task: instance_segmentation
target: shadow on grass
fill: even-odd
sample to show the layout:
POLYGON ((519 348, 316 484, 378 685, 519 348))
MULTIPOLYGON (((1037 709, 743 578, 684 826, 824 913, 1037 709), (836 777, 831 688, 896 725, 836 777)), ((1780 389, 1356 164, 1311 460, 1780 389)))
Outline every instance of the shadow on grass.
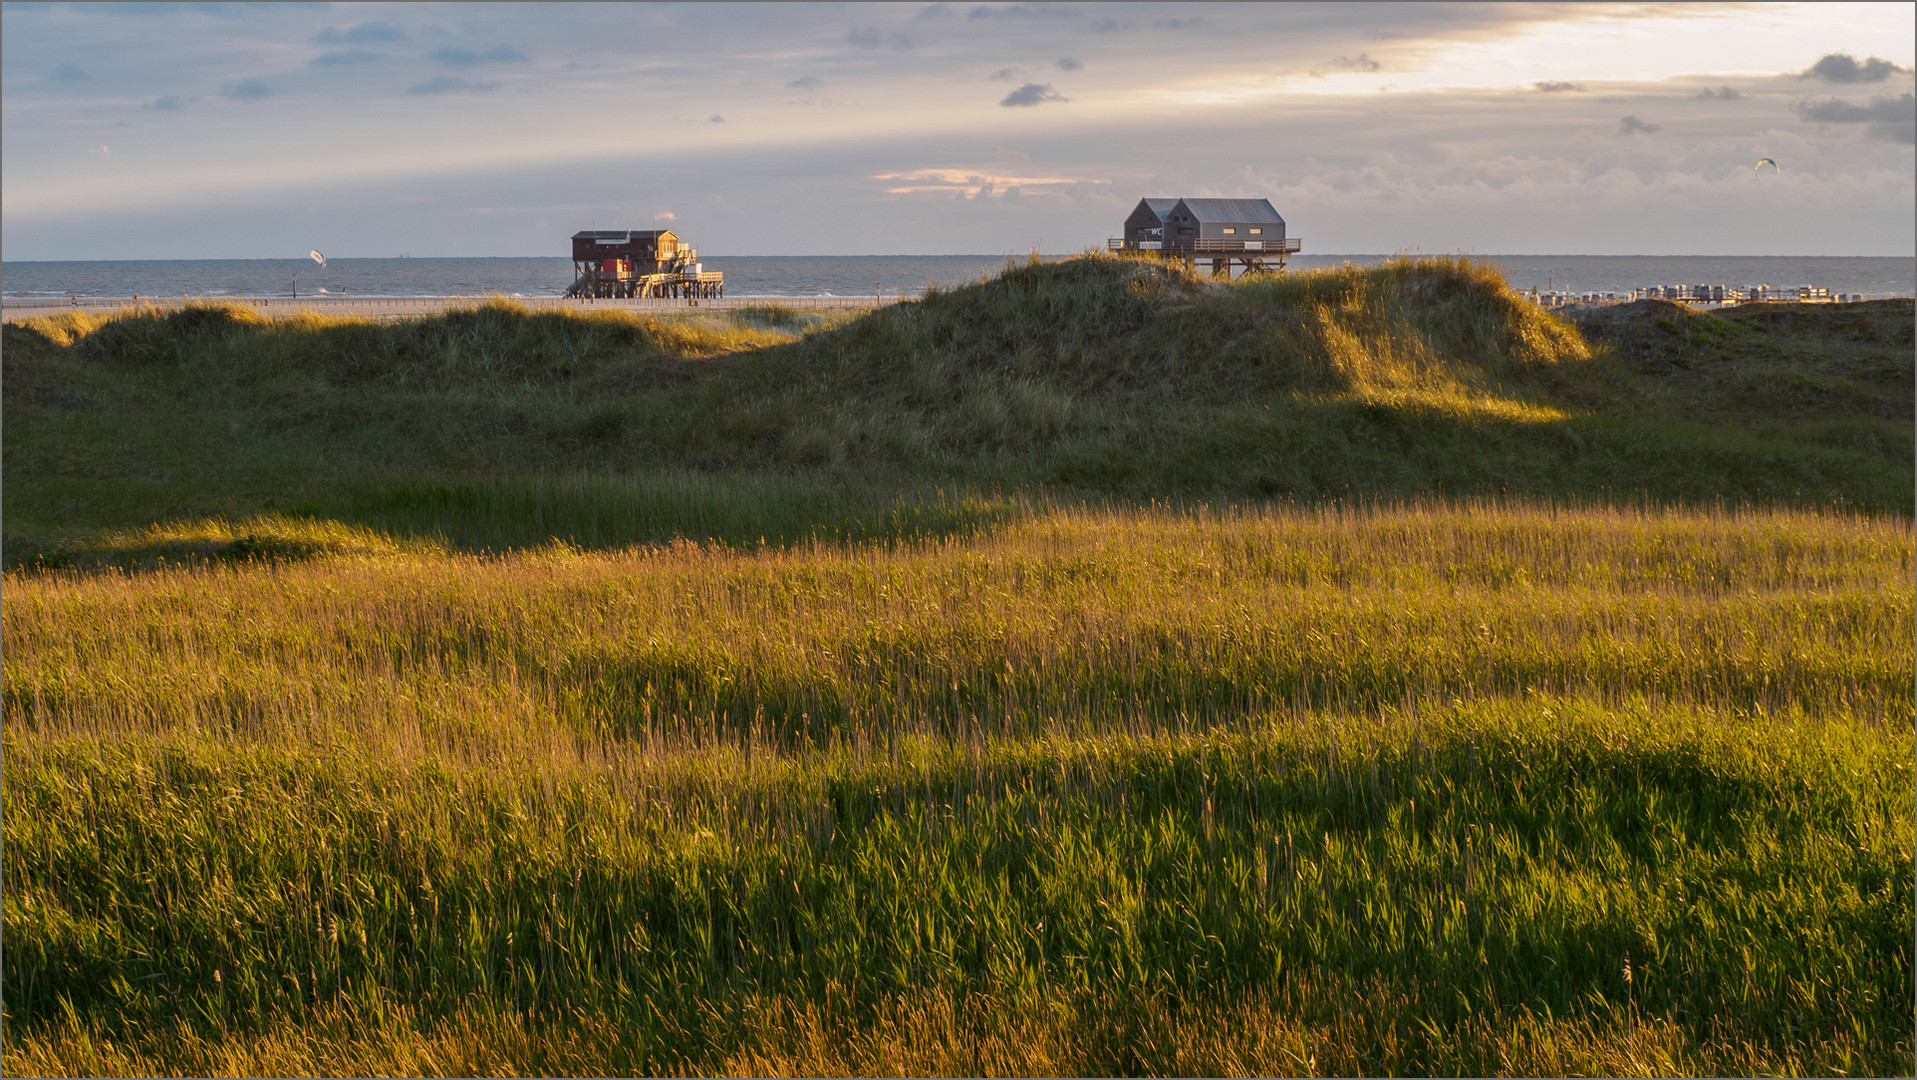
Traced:
POLYGON ((591 551, 687 539, 741 547, 903 541, 970 533, 1006 520, 1020 511, 1014 500, 947 491, 898 492, 882 488, 859 489, 803 476, 765 475, 712 475, 672 472, 647 476, 563 475, 443 483, 409 481, 363 490, 331 512, 352 522, 399 537, 414 537, 468 552, 499 552, 559 542, 591 551))
POLYGON ((5 543, 5 569, 10 572, 140 572, 175 567, 297 562, 328 556, 395 554, 427 545, 400 542, 374 531, 346 523, 303 516, 264 514, 233 521, 217 518, 160 522, 137 530, 106 530, 87 538, 55 542, 10 536, 5 543))
POLYGON ((294 562, 323 557, 432 551, 484 554, 562 545, 587 550, 610 550, 687 540, 740 548, 912 541, 973 533, 1031 511, 1030 500, 942 491, 896 493, 889 490, 857 490, 804 477, 666 473, 647 476, 562 475, 447 482, 410 480, 368 485, 341 500, 308 502, 277 514, 162 522, 137 530, 113 530, 57 544, 9 537, 4 555, 8 571, 146 571, 172 566, 294 562))

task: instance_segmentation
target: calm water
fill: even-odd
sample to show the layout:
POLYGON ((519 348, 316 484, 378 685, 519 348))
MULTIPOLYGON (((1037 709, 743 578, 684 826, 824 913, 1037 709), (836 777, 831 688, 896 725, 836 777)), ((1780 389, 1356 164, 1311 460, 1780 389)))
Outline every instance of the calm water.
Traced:
MULTIPOLYGON (((323 268, 308 259, 9 262, 0 265, 0 295, 22 298, 40 296, 286 296, 297 286, 301 293, 379 297, 450 296, 537 296, 561 294, 573 279, 568 258, 394 258, 332 260, 323 268)), ((1917 258, 1856 257, 1576 256, 1491 255, 1520 290, 1621 291, 1647 285, 1691 284, 1823 286, 1837 292, 1882 296, 1917 295, 1917 258)), ((705 269, 725 272, 727 296, 809 297, 918 294, 929 283, 950 287, 1000 271, 1007 263, 1005 256, 708 256, 705 269)), ((1381 255, 1300 255, 1290 262, 1295 269, 1379 262, 1381 255)))

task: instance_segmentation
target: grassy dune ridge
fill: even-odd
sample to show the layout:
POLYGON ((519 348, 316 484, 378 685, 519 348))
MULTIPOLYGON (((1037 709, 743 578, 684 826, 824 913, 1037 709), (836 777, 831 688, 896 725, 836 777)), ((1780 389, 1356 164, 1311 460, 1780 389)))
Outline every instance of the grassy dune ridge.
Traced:
POLYGON ((1844 314, 1855 326, 1647 310, 1577 327, 1543 314, 1482 268, 1445 260, 1214 287, 1153 265, 1096 258, 1036 266, 848 321, 779 310, 663 318, 534 316, 506 305, 392 324, 260 320, 240 308, 6 328, 7 565, 0 647, 7 1071, 52 1073, 1911 1073, 1913 733, 1909 304, 1844 314))
POLYGON ((9 553, 12 563, 98 533, 173 520, 292 512, 499 549, 559 538, 594 548, 691 535, 755 541, 747 516, 787 503, 769 518, 802 541, 808 517, 842 539, 892 506, 945 492, 1044 491, 1070 498, 1238 500, 1495 495, 1707 505, 1756 501, 1912 513, 1910 303, 1847 305, 1829 326, 1746 315, 1658 313, 1611 331, 1617 345, 1599 345, 1514 293, 1493 270, 1457 260, 1425 260, 1213 286, 1155 264, 1099 257, 1013 268, 991 281, 838 321, 776 308, 683 317, 528 312, 503 301, 428 319, 375 323, 307 316, 276 322, 240 307, 44 320, 5 328, 9 553), (693 487, 717 515, 686 504, 693 487))

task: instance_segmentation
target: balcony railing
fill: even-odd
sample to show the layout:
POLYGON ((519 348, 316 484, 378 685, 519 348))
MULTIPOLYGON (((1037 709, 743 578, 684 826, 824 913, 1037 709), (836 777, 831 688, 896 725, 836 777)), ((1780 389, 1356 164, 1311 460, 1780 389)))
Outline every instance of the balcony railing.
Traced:
POLYGON ((1153 240, 1138 240, 1120 237, 1108 239, 1108 250, 1169 251, 1179 253, 1206 254, 1289 254, 1301 251, 1301 241, 1297 239, 1186 238, 1169 241, 1153 240))

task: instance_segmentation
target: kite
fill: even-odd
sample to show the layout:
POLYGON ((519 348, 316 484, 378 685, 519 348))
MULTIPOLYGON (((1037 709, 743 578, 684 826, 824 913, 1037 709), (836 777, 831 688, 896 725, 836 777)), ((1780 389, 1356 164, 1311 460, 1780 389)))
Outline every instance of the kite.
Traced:
POLYGON ((1770 164, 1775 171, 1782 173, 1774 159, 1767 157, 1759 159, 1754 168, 1754 173, 1761 173, 1761 167, 1765 164, 1770 164))
POLYGON ((317 250, 309 250, 309 257, 319 264, 323 269, 327 263, 325 256, 317 250))

